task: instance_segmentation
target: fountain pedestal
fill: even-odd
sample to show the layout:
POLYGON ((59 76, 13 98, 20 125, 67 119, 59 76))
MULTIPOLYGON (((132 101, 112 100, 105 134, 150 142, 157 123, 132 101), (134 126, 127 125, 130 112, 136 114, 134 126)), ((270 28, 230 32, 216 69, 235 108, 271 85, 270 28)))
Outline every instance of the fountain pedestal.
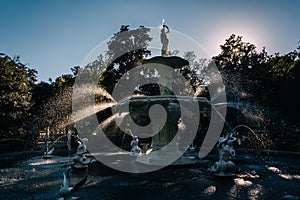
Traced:
MULTIPOLYGON (((160 86, 160 96, 144 97, 147 102, 141 101, 136 101, 136 103, 131 102, 133 103, 129 106, 131 111, 137 119, 142 118, 148 117, 148 112, 150 107, 155 104, 159 104, 165 108, 167 115, 166 123, 161 127, 152 127, 152 133, 156 133, 152 138, 151 147, 151 151, 148 150, 146 154, 137 157, 137 161, 144 164, 157 165, 161 164, 170 157, 180 157, 174 164, 178 161, 178 164, 190 164, 195 162, 195 159, 185 158, 181 157, 183 153, 179 149, 179 138, 175 138, 178 131, 178 125, 181 114, 180 106, 177 100, 176 101, 176 96, 172 94, 172 82, 177 80, 172 80, 169 68, 174 68, 172 69, 180 68, 190 63, 186 60, 176 56, 157 56, 150 59, 143 61, 143 64, 152 65, 154 68, 159 69, 160 77, 160 82, 164 86, 160 86), (172 146, 171 147, 169 143, 174 139, 178 139, 178 143, 172 146), (158 155, 152 152, 159 151, 157 150, 165 152, 158 155)), ((152 113, 155 117, 159 118, 161 117, 159 113, 152 113)))
POLYGON ((180 116, 180 108, 178 103, 172 102, 167 102, 167 106, 165 106, 167 111, 167 119, 164 127, 153 127, 153 133, 159 133, 152 137, 152 149, 153 151, 158 150, 167 145, 175 136, 178 130, 178 123, 180 116), (161 131, 157 131, 157 129, 161 129, 161 131))
MULTIPOLYGON (((186 105, 190 102, 198 102, 200 114, 203 118, 210 118, 210 106, 209 102, 206 98, 202 97, 176 96, 172 95, 162 95, 158 96, 141 96, 133 97, 114 106, 115 112, 123 112, 124 108, 122 107, 128 108, 129 103, 129 111, 133 121, 138 121, 141 119, 145 119, 149 118, 149 109, 153 106, 157 104, 161 105, 165 110, 167 114, 167 119, 165 124, 161 127, 156 126, 149 127, 149 132, 154 133, 154 134, 145 133, 143 137, 151 139, 150 143, 146 143, 142 140, 139 145, 146 146, 150 144, 149 149, 143 149, 143 153, 137 156, 136 161, 140 163, 151 165, 159 165, 169 158, 163 156, 172 157, 176 157, 179 159, 173 163, 174 165, 179 164, 190 164, 195 163, 196 154, 189 154, 183 155, 185 150, 178 147, 183 146, 179 137, 185 137, 185 130, 179 129, 181 113, 181 110, 178 102, 185 102, 186 105), (157 156, 156 150, 162 152, 157 156), (173 140, 172 146, 170 143, 173 139, 175 142, 173 140)), ((152 112, 152 118, 157 118, 161 117, 161 113, 152 112)), ((130 125, 126 128, 131 129, 130 125)), ((149 119, 144 121, 150 121, 149 119)))

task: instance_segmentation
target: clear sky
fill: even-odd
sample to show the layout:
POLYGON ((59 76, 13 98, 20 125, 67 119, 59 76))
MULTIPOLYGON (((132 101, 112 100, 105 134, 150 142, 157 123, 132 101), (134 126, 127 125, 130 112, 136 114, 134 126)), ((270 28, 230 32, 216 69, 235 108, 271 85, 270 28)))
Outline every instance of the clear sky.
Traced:
POLYGON ((224 44, 225 39, 233 33, 243 36, 244 41, 255 44, 260 51, 264 45, 269 53, 286 53, 295 49, 299 45, 300 37, 300 0, 284 0, 280 1, 274 0, 235 0, 219 1, 215 0, 175 1, 155 1, 149 0, 127 1, 110 0, 106 1, 80 0, 0 0, 0 51, 12 57, 17 55, 21 55, 21 61, 30 67, 38 70, 38 79, 46 81, 50 78, 54 79, 61 74, 71 73, 70 68, 81 64, 90 51, 98 44, 119 30, 121 25, 128 24, 132 28, 142 25, 150 27, 157 27, 161 22, 162 18, 166 19, 167 25, 171 28, 186 34, 194 39, 206 49, 210 57, 220 53, 219 45, 224 44))

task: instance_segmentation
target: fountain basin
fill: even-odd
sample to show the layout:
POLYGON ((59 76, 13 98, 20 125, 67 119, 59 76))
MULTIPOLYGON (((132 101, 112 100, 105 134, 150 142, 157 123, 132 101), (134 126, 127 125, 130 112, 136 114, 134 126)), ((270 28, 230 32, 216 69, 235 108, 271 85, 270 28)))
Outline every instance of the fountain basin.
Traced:
MULTIPOLYGON (((150 126, 148 130, 151 134, 145 133, 141 137, 147 138, 151 137, 152 139, 149 145, 150 153, 149 151, 141 156, 137 156, 136 161, 143 164, 154 165, 163 165, 163 161, 167 159, 164 156, 170 157, 179 157, 172 165, 192 164, 196 162, 195 157, 189 156, 182 156, 186 149, 180 149, 176 145, 170 146, 170 142, 177 136, 181 117, 183 113, 189 113, 192 119, 193 110, 189 110, 188 106, 184 107, 190 103, 197 103, 199 110, 200 118, 210 121, 210 114, 211 108, 210 103, 206 98, 202 97, 183 96, 165 95, 161 95, 159 96, 137 96, 120 102, 112 107, 114 113, 119 113, 120 116, 123 113, 129 113, 130 116, 135 123, 140 126, 147 126, 151 121, 149 115, 149 111, 151 107, 158 104, 165 109, 167 116, 166 122, 162 127, 150 126), (166 154, 156 157, 150 152, 154 152, 163 148, 168 145, 168 147, 165 151, 166 154)), ((161 118, 161 112, 155 112, 151 114, 153 118, 161 118)), ((200 124, 197 130, 206 128, 210 124, 200 124)), ((181 137, 185 137, 184 133, 189 130, 181 130, 181 137)), ((130 123, 126 123, 129 124, 126 128, 131 129, 130 123)), ((180 147, 180 137, 177 141, 180 147)))

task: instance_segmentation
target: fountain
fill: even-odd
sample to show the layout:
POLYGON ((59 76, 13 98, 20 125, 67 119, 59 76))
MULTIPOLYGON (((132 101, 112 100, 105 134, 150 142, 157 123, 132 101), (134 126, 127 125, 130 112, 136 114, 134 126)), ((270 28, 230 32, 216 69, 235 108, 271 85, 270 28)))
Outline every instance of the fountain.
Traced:
MULTIPOLYGON (((210 108, 207 99, 199 97, 178 97, 166 94, 168 95, 152 96, 144 96, 134 97, 128 100, 121 102, 112 107, 118 113, 122 113, 126 106, 129 106, 130 114, 133 118, 133 120, 145 119, 149 118, 148 114, 149 108, 158 104, 163 106, 167 113, 167 119, 165 124, 161 127, 151 127, 150 132, 159 133, 152 136, 150 143, 141 143, 143 146, 143 156, 137 156, 137 162, 149 165, 162 165, 161 160, 164 160, 165 158, 157 156, 153 156, 155 152, 160 150, 165 151, 167 156, 175 156, 180 158, 171 164, 176 165, 196 163, 195 159, 198 155, 193 154, 192 152, 193 156, 182 156, 185 151, 188 150, 189 144, 180 144, 180 146, 186 146, 186 148, 181 151, 179 148, 180 137, 175 135, 184 135, 184 130, 181 134, 178 127, 181 116, 181 111, 178 102, 179 101, 187 103, 196 101, 201 103, 199 106, 201 110, 200 112, 202 116, 209 117, 209 112, 210 108), (170 144, 172 140, 174 140, 172 146, 170 144), (167 144, 168 148, 164 148, 167 144), (148 150, 144 147, 149 147, 148 150)), ((131 154, 133 150, 136 156, 137 150, 140 152, 140 147, 137 146, 138 142, 138 138, 132 132, 131 150, 131 154)), ((152 111, 151 115, 155 117, 152 118, 160 118, 160 113, 158 112, 152 111)), ((142 138, 147 138, 150 136, 145 133, 142 136, 142 138)), ((122 122, 126 125, 126 119, 122 122)), ((126 129, 131 129, 130 125, 126 129)), ((191 150, 195 147, 193 146, 191 150)))
MULTIPOLYGON (((264 165, 254 169, 253 165, 249 166, 251 172, 237 173, 234 159, 236 152, 232 145, 238 141, 238 132, 234 132, 239 128, 248 128, 255 138, 256 135, 251 128, 245 125, 239 125, 234 128, 226 127, 230 130, 216 142, 219 158, 209 170, 217 176, 237 176, 234 180, 227 179, 223 180, 217 179, 212 179, 212 175, 208 175, 206 163, 198 160, 201 165, 194 165, 187 167, 173 168, 167 168, 160 171, 140 175, 136 174, 126 174, 122 173, 111 177, 111 171, 101 172, 103 164, 99 162, 89 165, 94 160, 90 157, 96 152, 89 153, 86 145, 94 140, 90 139, 97 135, 105 137, 92 129, 87 134, 93 136, 88 138, 76 138, 79 144, 74 158, 60 157, 40 161, 35 159, 29 162, 25 177, 34 177, 34 187, 25 187, 34 190, 27 192, 34 194, 34 199, 42 199, 45 192, 47 199, 53 199, 53 192, 58 193, 61 199, 75 199, 76 193, 86 182, 86 186, 80 190, 82 197, 89 199, 99 198, 99 193, 109 193, 102 198, 117 199, 115 190, 121 191, 119 196, 124 195, 123 191, 134 188, 138 193, 154 199, 163 197, 170 198, 170 188, 173 196, 179 195, 189 199, 207 197, 211 194, 210 198, 229 198, 243 198, 243 196, 236 196, 237 192, 247 191, 248 195, 260 193, 264 197, 264 192, 271 195, 275 189, 268 191, 266 185, 271 182, 268 175, 267 181, 263 181, 267 176, 261 176, 257 175, 265 173, 264 165), (61 177, 61 170, 67 165, 71 165, 63 175, 63 182, 62 186, 57 185, 61 177), (205 189, 203 193, 192 194, 190 191, 199 189, 199 183, 205 189), (94 176, 92 167, 98 167, 96 169, 107 176, 94 176), (159 190, 157 196, 151 196, 154 190, 159 190), (150 188, 155 186, 155 188, 147 192, 143 188, 150 188), (87 183, 87 172, 91 177, 87 183), (41 184, 41 180, 47 180, 46 184, 41 184), (188 183, 190 187, 185 190, 188 183), (147 185, 150 181, 151 187, 147 185), (27 175, 32 172, 32 176, 27 175)), ((117 99, 115 103, 110 103, 108 107, 96 105, 96 115, 98 119, 96 126, 101 126, 111 119, 119 129, 113 129, 110 123, 105 130, 116 133, 128 146, 122 148, 122 143, 116 143, 117 149, 107 148, 103 145, 101 150, 97 149, 99 153, 109 158, 114 165, 121 165, 123 160, 118 155, 126 155, 129 161, 128 168, 138 168, 130 171, 136 173, 141 172, 138 166, 162 165, 167 166, 165 161, 170 157, 179 157, 170 164, 175 165, 193 164, 197 161, 197 157, 204 156, 198 154, 197 147, 201 148, 198 140, 190 143, 182 143, 182 138, 186 137, 190 129, 184 127, 194 119, 199 121, 201 119, 193 117, 193 112, 188 105, 195 101, 202 119, 210 119, 213 108, 217 111, 227 106, 221 103, 217 104, 213 103, 213 97, 210 101, 205 98, 190 96, 179 96, 172 93, 171 75, 168 70, 164 70, 163 65, 172 68, 178 68, 189 63, 185 60, 176 56, 171 56, 167 47, 169 41, 166 35, 169 31, 168 27, 165 25, 161 35, 163 46, 161 55, 143 61, 143 65, 148 65, 154 68, 161 68, 159 78, 165 87, 159 86, 160 95, 154 96, 135 96, 121 101, 117 99), (161 120, 165 117, 157 109, 160 105, 165 111, 166 120, 159 126, 149 126, 147 132, 135 128, 133 123, 126 119, 131 118, 139 125, 146 126, 153 119, 161 120), (119 128, 118 118, 122 119, 121 127, 125 124, 127 129, 119 128), (124 137, 118 133, 125 131, 124 137), (131 160, 138 165, 130 165, 131 160), (108 151, 101 151, 103 149, 108 151)), ((55 142, 62 138, 66 139, 64 143, 64 152, 71 153, 71 138, 76 136, 69 133, 57 138, 51 146, 47 141, 47 150, 44 157, 51 155, 55 142)), ((288 179, 294 176, 278 171, 278 176, 288 179)), ((205 132, 208 124, 201 124, 196 128, 201 131, 205 132)), ((16 180, 12 187, 17 189, 18 184, 25 184, 16 180)), ((87 115, 83 111, 78 114, 85 120, 87 115)), ((225 122, 225 117, 217 112, 219 117, 225 122)), ((95 107, 88 107, 86 113, 90 112, 95 107)), ((271 166, 268 170, 277 169, 271 166)))
MULTIPOLYGON (((157 170, 169 165, 183 165, 196 163, 199 155, 195 151, 195 146, 189 147, 194 142, 200 149, 200 159, 208 154, 216 143, 224 123, 216 113, 211 101, 204 97, 195 96, 195 91, 192 87, 188 78, 184 77, 180 70, 191 64, 188 60, 170 54, 169 48, 169 40, 167 36, 170 31, 169 27, 163 23, 161 27, 160 36, 162 46, 160 55, 149 58, 143 58, 131 69, 119 78, 112 91, 113 102, 108 102, 109 106, 99 111, 95 110, 83 117, 78 115, 79 111, 84 110, 84 104, 88 108, 98 107, 95 103, 95 92, 90 92, 82 98, 80 93, 84 88, 84 76, 76 78, 74 95, 73 112, 78 132, 89 139, 88 150, 101 163, 121 171, 139 173, 157 170), (155 92, 147 97, 139 93, 142 87, 155 85, 155 92), (153 76, 147 77, 142 72, 153 72, 153 76), (197 133, 202 134, 195 143, 194 139, 197 133), (126 134, 127 129, 132 131, 132 134, 126 134)), ((214 66, 210 66, 210 71, 215 75, 212 80, 216 81, 209 88, 211 95, 225 91, 220 74, 214 71, 214 66)), ((92 81, 91 88, 97 91, 100 76, 94 76, 92 81)), ((223 100, 224 92, 218 100, 223 100)), ((226 109, 219 111, 223 114, 226 109)))
MULTIPOLYGON (((186 60, 177 56, 171 56, 168 47, 169 42, 167 35, 170 31, 168 26, 163 23, 161 27, 161 32, 160 36, 162 45, 161 56, 156 56, 149 59, 144 59, 142 65, 150 69, 159 69, 160 78, 159 76, 161 85, 159 86, 160 94, 159 96, 137 96, 120 102, 112 107, 113 111, 120 114, 126 111, 129 106, 130 117, 138 124, 145 126, 150 121, 149 116, 150 114, 152 119, 163 119, 160 110, 157 111, 154 107, 158 105, 162 106, 166 112, 166 120, 165 124, 161 124, 151 127, 147 131, 158 134, 153 135, 146 133, 140 133, 141 138, 147 138, 151 137, 151 143, 147 144, 143 143, 143 146, 149 146, 149 150, 144 148, 143 156, 137 156, 136 162, 148 165, 163 165, 168 158, 166 157, 177 157, 178 159, 171 164, 176 165, 191 164, 196 162, 195 157, 187 156, 182 156, 187 149, 187 148, 180 150, 178 146, 186 146, 190 144, 180 144, 180 140, 179 135, 183 135, 178 128, 180 120, 184 119, 188 123, 190 119, 187 113, 191 113, 196 112, 187 105, 197 102, 197 107, 192 107, 200 110, 201 115, 205 117, 209 117, 209 112, 210 108, 208 100, 206 98, 190 96, 182 96, 174 95, 173 90, 178 88, 172 88, 172 82, 174 74, 170 73, 170 69, 176 70, 190 63, 186 60), (163 151, 164 153, 157 155, 158 151, 163 151)), ((140 153, 140 149, 137 145, 139 139, 131 134, 133 138, 131 142, 132 149, 131 153, 136 154, 140 153)), ((137 130, 139 129, 130 126, 134 123, 126 123, 131 125, 125 128, 137 130)), ((125 82, 123 85, 127 85, 125 82)))

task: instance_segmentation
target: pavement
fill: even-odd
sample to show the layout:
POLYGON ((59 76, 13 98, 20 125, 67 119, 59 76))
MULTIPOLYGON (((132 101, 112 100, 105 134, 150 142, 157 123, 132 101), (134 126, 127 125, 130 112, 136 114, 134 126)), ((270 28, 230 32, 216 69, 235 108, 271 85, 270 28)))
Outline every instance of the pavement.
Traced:
MULTIPOLYGON (((234 161, 238 168, 236 176, 232 177, 219 177, 208 172, 206 169, 216 161, 218 155, 212 154, 203 160, 199 160, 196 164, 187 166, 170 166, 157 171, 147 173, 137 174, 122 173, 111 169, 100 163, 89 168, 87 181, 74 196, 78 196, 81 199, 189 199, 270 199, 274 200, 279 199, 300 199, 300 158, 297 152, 292 153, 286 152, 273 152, 269 154, 244 154, 238 153, 237 157, 234 161), (100 173, 92 173, 96 171, 100 173)), ((68 166, 72 163, 72 157, 55 156, 51 159, 45 160, 40 156, 33 156, 17 162, 12 165, 0 168, 0 199, 26 199, 51 200, 59 198, 58 191, 63 179, 63 174, 68 166)), ((77 173, 73 171, 71 174, 71 184, 73 185, 83 177, 84 173, 77 173)))

